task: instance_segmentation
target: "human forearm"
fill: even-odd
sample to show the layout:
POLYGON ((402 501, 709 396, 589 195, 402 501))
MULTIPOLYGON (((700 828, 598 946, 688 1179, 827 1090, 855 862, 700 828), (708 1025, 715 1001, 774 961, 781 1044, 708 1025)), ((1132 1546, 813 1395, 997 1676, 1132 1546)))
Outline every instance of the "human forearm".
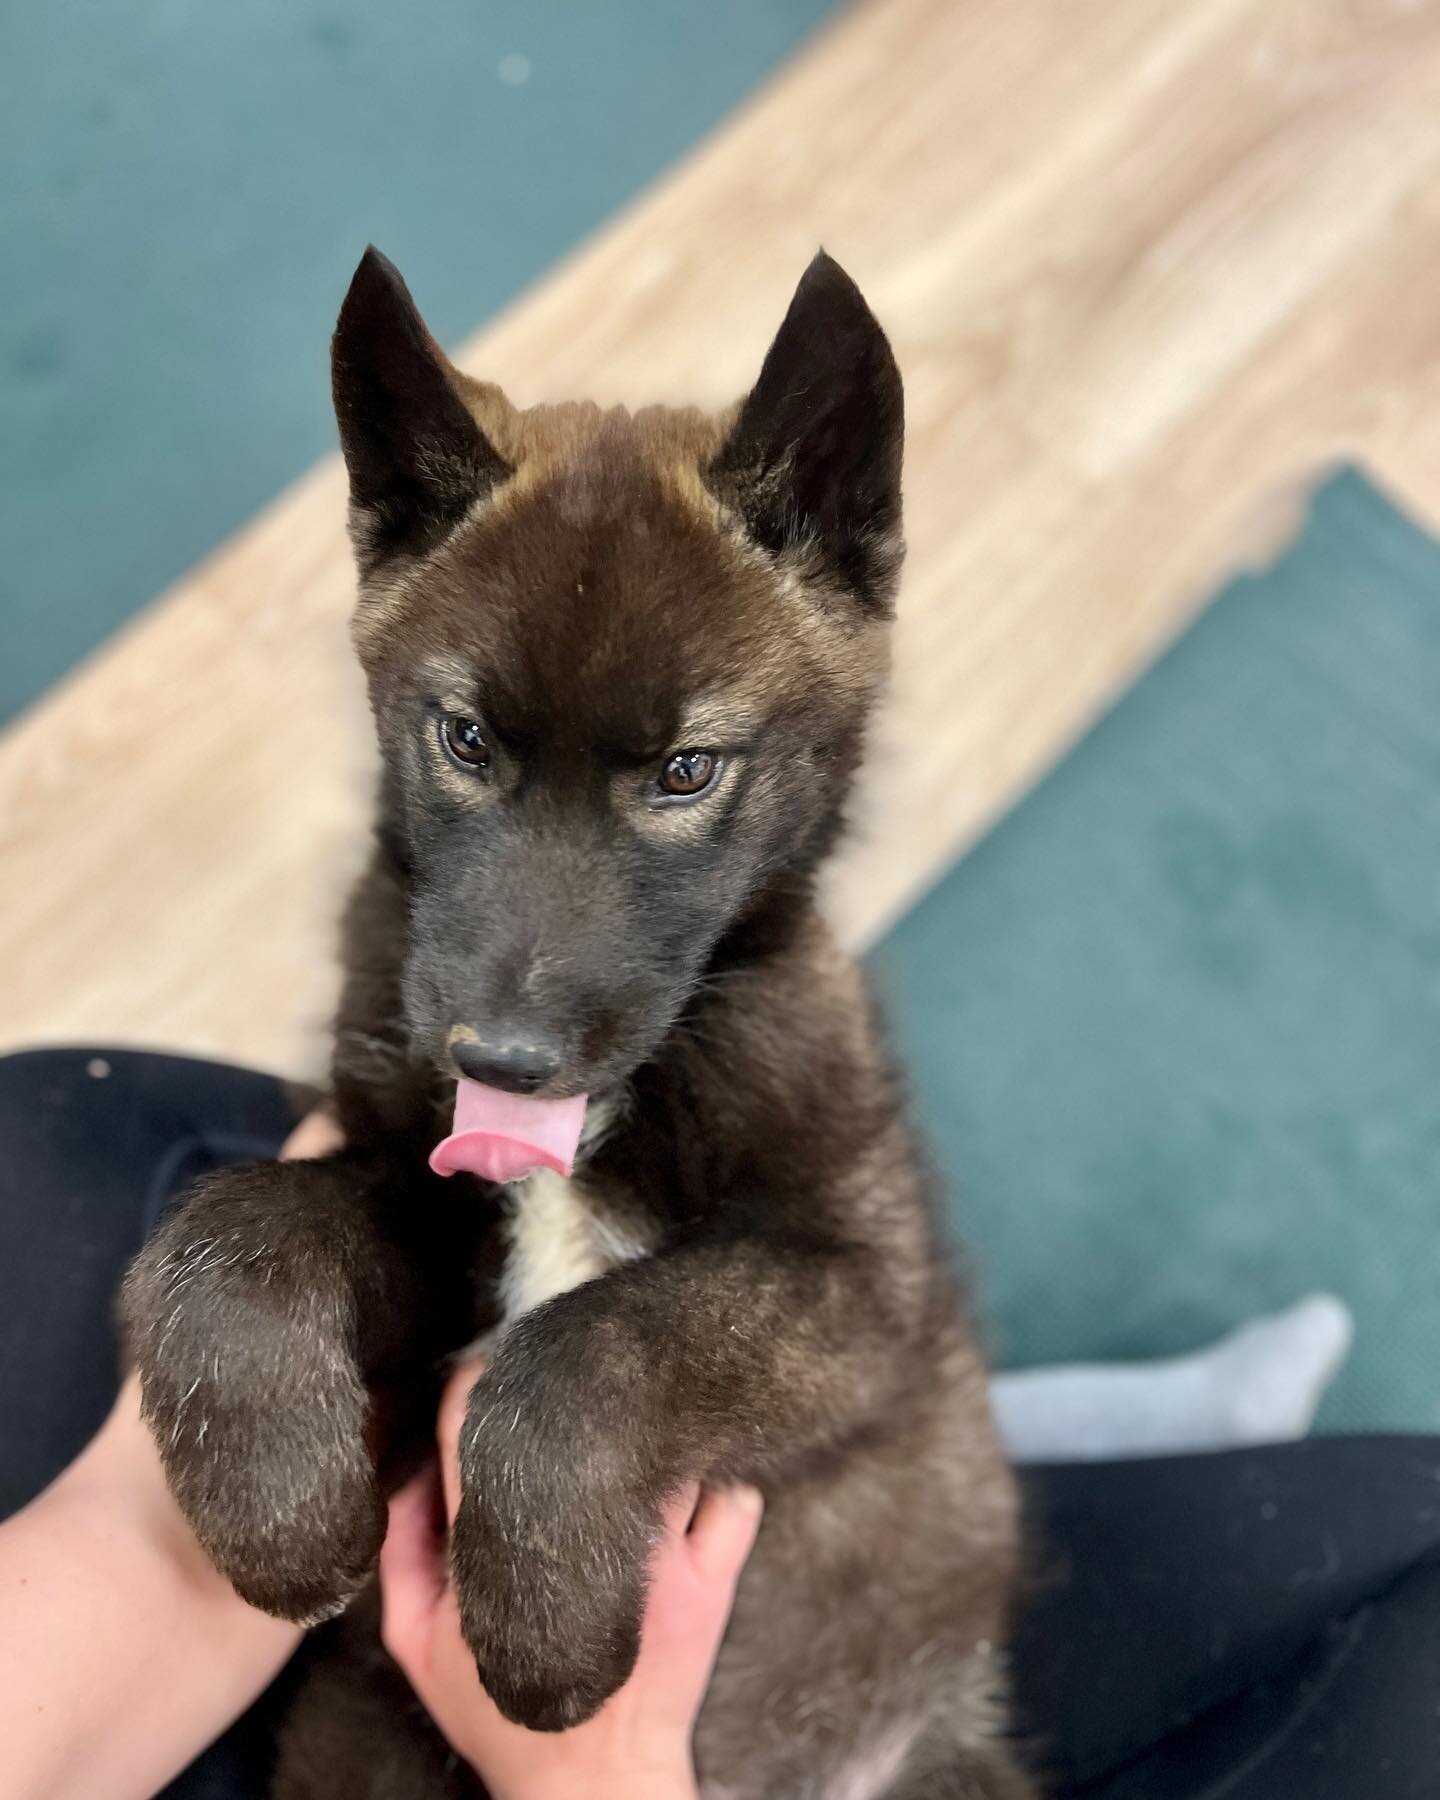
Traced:
POLYGON ((0 1737, 5 1745, 0 1790, 2 1800, 106 1800, 153 1794, 255 1698, 292 1653, 300 1633, 246 1606, 206 1561, 171 1502, 138 1416, 133 1388, 128 1387, 96 1441, 50 1488, 0 1529, 0 1737))

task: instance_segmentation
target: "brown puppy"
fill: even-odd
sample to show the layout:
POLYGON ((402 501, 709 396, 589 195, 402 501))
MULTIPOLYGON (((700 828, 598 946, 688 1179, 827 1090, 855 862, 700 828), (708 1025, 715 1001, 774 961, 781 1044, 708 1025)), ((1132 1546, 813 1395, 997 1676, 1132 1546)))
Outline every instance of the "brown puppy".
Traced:
MULTIPOLYGON (((900 542, 901 384, 886 339, 851 280, 823 254, 807 270, 751 395, 728 416, 567 406, 523 411, 449 366, 389 262, 370 251, 355 276, 334 337, 334 383, 361 586, 355 628, 385 760, 374 853, 349 910, 332 1085, 349 1147, 324 1162, 230 1169, 192 1193, 131 1270, 124 1307, 147 1405, 175 1491, 214 1560, 256 1605, 305 1621, 336 1613, 370 1581, 385 1521, 382 1491, 429 1422, 441 1359, 481 1333, 501 1328, 468 1417, 452 1559, 466 1635, 496 1702, 521 1723, 558 1729, 590 1715, 630 1672, 660 1503, 684 1479, 756 1481, 768 1508, 697 1734, 706 1794, 744 1797, 1023 1796, 1031 1792, 1004 1741, 1003 1638, 1017 1555, 1017 1505, 898 1090, 859 977, 814 911, 813 876, 835 839, 885 665, 900 542), (458 1072, 500 1090, 591 1099, 575 1175, 540 1173, 507 1188, 428 1174, 425 1156, 445 1130, 458 1072)), ((364 1628, 361 1607, 345 1620, 346 1658, 321 1671, 289 1735, 282 1791, 311 1796, 470 1794, 364 1628)))

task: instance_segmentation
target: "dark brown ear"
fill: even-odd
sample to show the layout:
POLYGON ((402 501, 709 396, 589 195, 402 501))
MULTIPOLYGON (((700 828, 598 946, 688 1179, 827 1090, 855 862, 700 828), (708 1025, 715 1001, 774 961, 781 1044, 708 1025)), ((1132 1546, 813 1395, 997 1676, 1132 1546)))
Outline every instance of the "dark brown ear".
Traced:
POLYGON ((429 333, 397 268, 371 246, 360 262, 342 306, 332 342, 332 389, 342 448, 350 477, 352 534, 362 569, 372 568, 396 553, 418 554, 434 546, 453 529, 470 505, 512 472, 473 419, 451 381, 448 361, 429 333))
POLYGON ((713 490, 740 513, 752 537, 775 556, 797 551, 815 557, 869 609, 886 610, 891 602, 902 550, 900 481, 903 441, 903 389, 887 339, 852 279, 822 250, 808 267, 728 440, 706 473, 713 490))

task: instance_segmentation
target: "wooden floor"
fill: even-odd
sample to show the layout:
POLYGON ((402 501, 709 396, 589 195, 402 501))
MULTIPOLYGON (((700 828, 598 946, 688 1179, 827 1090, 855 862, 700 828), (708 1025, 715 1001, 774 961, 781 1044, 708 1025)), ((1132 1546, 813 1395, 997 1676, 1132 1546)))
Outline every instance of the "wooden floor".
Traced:
MULTIPOLYGON (((1440 525, 1440 8, 1407 0, 870 0, 848 12, 721 133, 471 344, 462 359, 526 401, 549 396, 720 401, 745 387, 817 240, 849 265, 892 333, 907 381, 909 553, 895 693, 861 826, 832 890, 836 918, 855 942, 872 935, 1077 736, 1243 557, 1275 541, 1318 470, 1357 457, 1427 520, 1440 525)), ((220 1054, 299 1073, 316 1068, 334 980, 330 922, 363 833, 371 754, 342 629, 350 592, 339 471, 329 463, 306 478, 0 740, 0 1034, 5 1042, 130 1040, 220 1054)))

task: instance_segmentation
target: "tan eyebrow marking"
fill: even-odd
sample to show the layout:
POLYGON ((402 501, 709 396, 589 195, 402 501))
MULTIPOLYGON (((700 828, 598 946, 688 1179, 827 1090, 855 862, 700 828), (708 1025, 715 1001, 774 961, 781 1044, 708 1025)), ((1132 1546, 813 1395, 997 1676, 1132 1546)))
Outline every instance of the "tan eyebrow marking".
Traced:
POLYGON ((685 716, 681 732, 672 747, 677 749, 714 746, 720 748, 751 738, 761 722, 761 714, 753 704, 738 697, 730 700, 720 694, 699 699, 685 716))

